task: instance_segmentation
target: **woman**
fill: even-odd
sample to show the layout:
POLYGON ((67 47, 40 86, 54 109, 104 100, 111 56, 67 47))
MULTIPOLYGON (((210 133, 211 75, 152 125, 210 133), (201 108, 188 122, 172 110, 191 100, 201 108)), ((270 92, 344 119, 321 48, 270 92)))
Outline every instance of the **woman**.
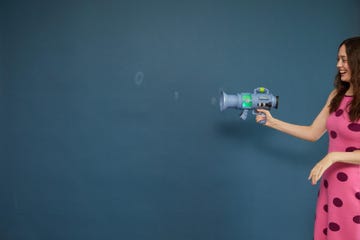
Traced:
POLYGON ((314 240, 360 240, 360 37, 354 37, 345 40, 339 45, 337 65, 338 72, 335 79, 335 88, 330 94, 324 107, 310 126, 301 126, 292 124, 273 118, 268 110, 258 110, 266 115, 257 115, 256 120, 258 122, 266 120, 264 125, 302 139, 310 141, 317 141, 327 130, 329 137, 329 145, 328 154, 314 166, 310 173, 309 178, 314 186, 321 177, 320 189, 317 203, 314 233, 314 240))

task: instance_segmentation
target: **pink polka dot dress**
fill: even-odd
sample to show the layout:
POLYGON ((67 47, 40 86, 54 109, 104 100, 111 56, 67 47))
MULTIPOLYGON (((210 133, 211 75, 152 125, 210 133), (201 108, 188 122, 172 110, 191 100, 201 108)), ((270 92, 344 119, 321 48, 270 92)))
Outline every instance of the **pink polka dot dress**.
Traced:
MULTIPOLYGON (((344 163, 335 163, 326 170, 321 181, 316 210, 316 215, 314 233, 314 240, 360 240, 360 165, 344 163)), ((352 96, 345 96, 342 101, 337 111, 331 113, 327 120, 326 125, 329 137, 329 152, 351 152, 360 148, 360 121, 353 123, 350 121, 347 111, 347 104, 351 102, 352 96)))

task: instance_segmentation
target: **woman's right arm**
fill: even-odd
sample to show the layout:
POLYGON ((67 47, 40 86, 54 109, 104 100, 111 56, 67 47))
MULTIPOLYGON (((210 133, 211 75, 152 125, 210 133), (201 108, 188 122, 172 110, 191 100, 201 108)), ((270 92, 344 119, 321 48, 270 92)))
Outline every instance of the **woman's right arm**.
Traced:
POLYGON ((266 115, 266 121, 264 125, 277 130, 293 136, 301 139, 313 142, 318 140, 326 131, 326 121, 329 115, 329 107, 331 100, 336 94, 335 90, 331 92, 325 105, 321 111, 315 119, 312 124, 308 126, 304 126, 288 123, 272 117, 269 111, 261 109, 258 109, 258 112, 261 112, 265 114, 265 116, 258 114, 255 121, 259 122, 265 119, 266 115))

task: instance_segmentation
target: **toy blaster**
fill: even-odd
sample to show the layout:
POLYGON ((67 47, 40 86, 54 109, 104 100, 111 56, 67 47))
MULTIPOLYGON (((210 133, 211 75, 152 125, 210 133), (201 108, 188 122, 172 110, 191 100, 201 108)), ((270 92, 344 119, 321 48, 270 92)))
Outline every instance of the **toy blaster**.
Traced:
MULTIPOLYGON (((250 109, 254 115, 260 114, 265 116, 265 113, 260 113, 255 110, 259 109, 263 109, 270 110, 272 107, 276 109, 278 108, 278 102, 279 96, 275 96, 271 94, 269 90, 263 87, 255 88, 253 93, 240 93, 232 95, 224 93, 222 90, 220 98, 220 110, 222 111, 228 108, 233 108, 241 110, 240 118, 244 120, 247 118, 248 112, 250 109)), ((265 125, 266 119, 259 122, 265 125)))

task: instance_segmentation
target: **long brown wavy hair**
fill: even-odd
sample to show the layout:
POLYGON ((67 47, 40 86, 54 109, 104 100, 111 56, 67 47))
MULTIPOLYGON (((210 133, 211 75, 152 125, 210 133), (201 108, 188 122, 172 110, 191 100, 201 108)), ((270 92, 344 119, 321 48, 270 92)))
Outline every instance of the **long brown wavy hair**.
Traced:
POLYGON ((351 102, 348 107, 349 117, 352 122, 354 122, 360 119, 360 36, 356 37, 349 38, 345 40, 339 45, 338 50, 343 45, 345 45, 346 51, 349 67, 351 71, 351 76, 350 83, 342 81, 339 72, 336 75, 334 83, 334 86, 336 90, 336 94, 333 98, 330 104, 330 113, 331 113, 337 110, 345 94, 349 88, 351 83, 353 90, 353 98, 351 102))

